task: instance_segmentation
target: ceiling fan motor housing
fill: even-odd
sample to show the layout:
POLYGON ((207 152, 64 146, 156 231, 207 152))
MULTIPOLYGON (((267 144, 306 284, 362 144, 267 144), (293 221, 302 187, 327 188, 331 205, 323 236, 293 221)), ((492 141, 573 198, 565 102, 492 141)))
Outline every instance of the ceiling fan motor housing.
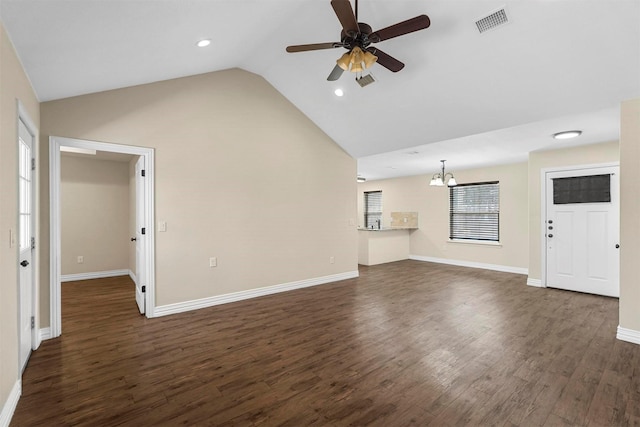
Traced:
POLYGON ((376 42, 368 37, 373 33, 371 26, 365 23, 358 23, 359 33, 355 34, 351 31, 348 33, 343 30, 341 32, 341 42, 346 49, 350 50, 357 46, 364 50, 366 48, 373 42, 376 42))

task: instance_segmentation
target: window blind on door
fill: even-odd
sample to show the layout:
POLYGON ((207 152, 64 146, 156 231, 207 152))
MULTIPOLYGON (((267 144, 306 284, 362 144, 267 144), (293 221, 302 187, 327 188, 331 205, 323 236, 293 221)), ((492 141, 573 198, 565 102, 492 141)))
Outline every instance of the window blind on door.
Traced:
POLYGON ((489 182, 485 183, 463 184, 450 188, 450 239, 480 240, 489 241, 499 241, 499 182, 489 182))
POLYGON ((371 191, 364 193, 365 201, 364 199, 365 210, 365 227, 370 228, 372 227, 377 228, 379 223, 377 221, 381 221, 382 215, 382 191, 371 191))
POLYGON ((599 175, 581 176, 561 178, 553 178, 553 204, 559 204, 590 203, 607 203, 611 202, 610 182, 611 174, 601 174, 599 175))

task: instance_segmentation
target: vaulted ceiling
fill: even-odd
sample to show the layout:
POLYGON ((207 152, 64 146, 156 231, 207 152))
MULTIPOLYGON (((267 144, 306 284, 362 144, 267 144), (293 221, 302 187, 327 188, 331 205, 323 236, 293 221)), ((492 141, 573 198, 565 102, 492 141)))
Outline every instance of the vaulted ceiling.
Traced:
POLYGON ((431 17, 430 28, 379 43, 378 47, 407 65, 396 74, 376 64, 369 70, 376 82, 361 88, 347 72, 336 82, 325 80, 344 48, 290 54, 285 52, 286 45, 339 41, 341 26, 327 0, 0 0, 0 16, 40 100, 44 101, 236 67, 260 74, 358 161, 360 174, 370 179, 434 172, 445 158, 449 169, 457 169, 525 160, 530 151, 617 140, 619 131, 619 102, 640 96, 640 0, 359 0, 359 20, 378 29, 424 13, 431 17), (504 6, 510 22, 480 35, 474 21, 504 6), (582 137, 560 144, 549 136, 557 131, 583 129, 582 137), (213 41, 207 48, 197 48, 194 43, 207 37, 213 41), (344 90, 342 98, 333 94, 336 87, 344 90))

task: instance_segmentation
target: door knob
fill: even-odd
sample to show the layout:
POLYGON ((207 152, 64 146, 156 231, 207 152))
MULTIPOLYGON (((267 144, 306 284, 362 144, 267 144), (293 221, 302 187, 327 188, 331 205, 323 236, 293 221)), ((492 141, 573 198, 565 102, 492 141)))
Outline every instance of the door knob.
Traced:
POLYGON ((621 246, 618 244, 616 244, 615 247, 617 249, 621 246))
POLYGON ((548 234, 548 237, 551 238, 553 237, 553 234, 548 234))
POLYGON ((27 260, 23 260, 20 264, 21 266, 26 267, 30 264, 29 263, 27 260))
POLYGON ((131 240, 132 242, 137 240, 137 238, 136 237, 132 237, 131 240))

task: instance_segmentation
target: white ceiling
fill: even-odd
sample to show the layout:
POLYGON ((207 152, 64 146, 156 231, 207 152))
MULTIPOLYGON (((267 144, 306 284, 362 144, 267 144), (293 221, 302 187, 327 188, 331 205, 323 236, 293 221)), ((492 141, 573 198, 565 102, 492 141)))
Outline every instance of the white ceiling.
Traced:
POLYGON ((526 160, 527 152, 561 146, 549 137, 556 131, 578 128, 585 132, 572 145, 618 140, 620 101, 640 97, 640 0, 360 0, 358 19, 378 29, 424 13, 432 20, 429 28, 375 45, 407 65, 400 73, 392 73, 376 64, 370 69, 377 81, 362 89, 347 72, 336 83, 325 80, 343 49, 286 54, 286 45, 339 41, 340 24, 327 0, 0 0, 0 15, 37 94, 43 101, 236 67, 260 74, 357 160, 359 174, 371 179, 436 172, 440 159, 448 159, 447 168, 451 170, 526 160), (473 21, 505 5, 510 23, 480 35, 473 21), (210 37, 214 42, 207 48, 194 47, 197 40, 210 37), (332 94, 338 86, 346 93, 341 99, 332 94))

